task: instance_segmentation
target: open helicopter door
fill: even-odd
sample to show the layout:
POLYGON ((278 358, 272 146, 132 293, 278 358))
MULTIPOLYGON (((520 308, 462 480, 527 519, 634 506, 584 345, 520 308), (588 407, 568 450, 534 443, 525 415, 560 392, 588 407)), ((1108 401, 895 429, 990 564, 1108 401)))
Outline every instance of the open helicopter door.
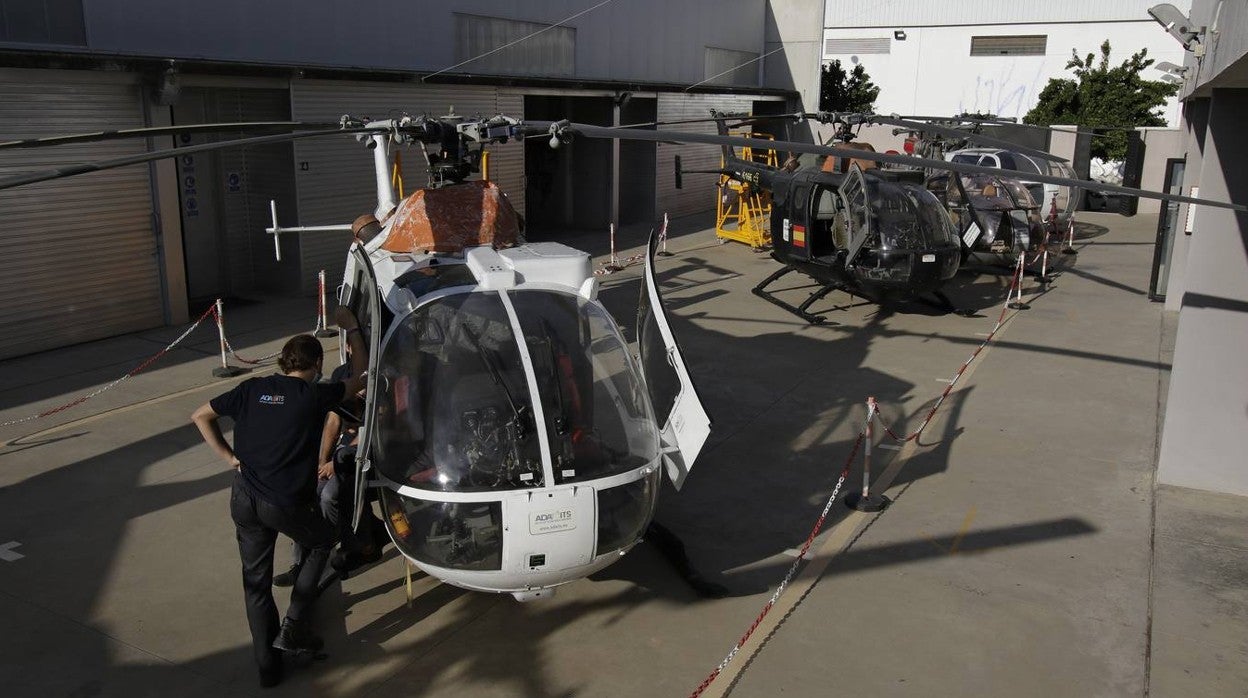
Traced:
POLYGON ((352 306, 367 309, 367 318, 362 318, 357 310, 357 317, 361 322, 368 348, 368 364, 364 406, 356 456, 354 487, 352 530, 357 529, 361 517, 367 485, 367 476, 372 467, 369 458, 372 443, 371 434, 375 426, 375 408, 379 389, 378 382, 380 373, 378 369, 380 355, 379 346, 383 329, 380 325, 380 294, 374 269, 362 244, 356 243, 351 248, 350 253, 355 266, 362 276, 360 286, 352 291, 359 297, 360 304, 352 302, 352 306), (368 328, 363 327, 365 321, 369 324, 368 328))
POLYGON ((865 180, 862 172, 857 163, 852 163, 839 190, 847 210, 849 244, 845 264, 852 264, 870 236, 871 227, 865 180))
POLYGON ((649 240, 645 272, 645 281, 639 304, 637 330, 642 372, 660 430, 665 468, 670 480, 677 489, 681 487, 709 435, 711 421, 699 398, 677 344, 662 303, 654 268, 654 261, 658 238, 652 233, 649 240))

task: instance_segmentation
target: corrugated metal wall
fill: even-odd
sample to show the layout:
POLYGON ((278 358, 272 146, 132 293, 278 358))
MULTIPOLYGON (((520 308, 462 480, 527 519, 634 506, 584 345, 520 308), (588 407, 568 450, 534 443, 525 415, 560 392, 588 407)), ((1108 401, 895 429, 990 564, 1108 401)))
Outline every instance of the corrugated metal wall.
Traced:
MULTIPOLYGON (((0 193, 0 359, 162 325, 162 293, 153 220, 149 167, 132 166, 31 185, 0 193)), ((0 70, 0 140, 144 126, 141 91, 136 79, 102 74, 77 75, 46 71, 0 70)), ((136 154, 146 150, 146 142, 124 140, 39 149, 6 151, 0 159, 0 176, 136 154)))
MULTIPOLYGON (((682 156, 682 169, 714 169, 720 166, 721 152, 719 147, 707 145, 675 145, 660 143, 657 148, 656 163, 656 218, 666 213, 673 217, 710 210, 715 206, 715 183, 718 176, 713 174, 687 174, 682 177, 683 189, 675 189, 674 160, 676 155, 682 156)), ((747 95, 723 95, 662 93, 658 95, 657 120, 661 122, 709 117, 711 109, 726 112, 749 112, 755 100, 764 98, 747 95)), ((712 134, 716 134, 716 125, 712 122, 691 124, 678 124, 662 127, 667 130, 712 134)))
MULTIPOLYGON (((506 108, 508 115, 520 117, 520 95, 501 95, 496 86, 453 86, 302 80, 291 83, 291 115, 294 120, 335 120, 344 114, 381 119, 401 113, 443 115, 453 106, 455 114, 491 116, 506 108)), ((296 184, 300 225, 323 225, 347 223, 376 207, 372 153, 354 139, 329 137, 297 141, 294 145, 296 184)), ((343 273, 347 238, 333 234, 303 234, 299 242, 304 293, 315 293, 316 271, 324 268, 333 286, 343 273)), ((492 177, 511 198, 519 211, 523 211, 523 145, 509 144, 491 149, 492 177)), ((403 150, 406 192, 427 184, 423 159, 418 148, 403 150)), ((284 251, 292 249, 294 242, 283 240, 284 251)))

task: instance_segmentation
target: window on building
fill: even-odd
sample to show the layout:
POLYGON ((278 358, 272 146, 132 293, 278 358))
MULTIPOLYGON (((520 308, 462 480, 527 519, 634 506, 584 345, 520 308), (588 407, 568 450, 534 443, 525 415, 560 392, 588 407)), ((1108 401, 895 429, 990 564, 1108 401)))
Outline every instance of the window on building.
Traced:
POLYGON ((971 41, 970 56, 1023 55, 1045 55, 1047 44, 1047 35, 1011 35, 1009 36, 974 36, 971 41))
POLYGON ((71 45, 86 46, 86 41, 82 5, 82 0, 0 0, 0 42, 71 45))
POLYGON ((458 69, 464 72, 496 74, 516 74, 558 77, 573 77, 575 72, 576 29, 568 27, 474 15, 455 13, 456 35, 456 63, 481 56, 458 69))
POLYGON ((892 37, 869 37, 867 38, 827 38, 824 43, 824 55, 851 55, 874 54, 890 54, 892 37))
POLYGON ((758 86, 759 53, 718 48, 708 46, 705 51, 704 72, 704 79, 711 84, 745 86, 758 86))

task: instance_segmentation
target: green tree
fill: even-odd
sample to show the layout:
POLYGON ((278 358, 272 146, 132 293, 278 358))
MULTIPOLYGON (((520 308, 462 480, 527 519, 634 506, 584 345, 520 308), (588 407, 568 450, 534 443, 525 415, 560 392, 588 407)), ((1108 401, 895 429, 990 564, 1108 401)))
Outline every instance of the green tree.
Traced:
POLYGON ((839 60, 834 60, 822 66, 821 75, 821 88, 819 104, 820 110, 842 112, 873 112, 874 102, 879 93, 879 88, 872 83, 862 64, 858 64, 848 73, 843 69, 839 60))
POLYGON ((1142 49, 1118 66, 1110 67, 1110 44, 1107 39, 1101 46, 1099 62, 1091 52, 1081 59, 1072 49, 1072 58, 1065 67, 1073 72, 1075 79, 1053 77, 1040 93, 1037 105, 1024 116, 1024 123, 1040 125, 1069 124, 1092 127, 1119 127, 1092 141, 1091 156, 1109 159, 1123 159, 1126 153, 1127 132, 1122 127, 1163 126, 1167 124, 1159 110, 1178 90, 1177 84, 1142 79, 1139 74, 1155 62, 1146 57, 1147 49, 1142 49))

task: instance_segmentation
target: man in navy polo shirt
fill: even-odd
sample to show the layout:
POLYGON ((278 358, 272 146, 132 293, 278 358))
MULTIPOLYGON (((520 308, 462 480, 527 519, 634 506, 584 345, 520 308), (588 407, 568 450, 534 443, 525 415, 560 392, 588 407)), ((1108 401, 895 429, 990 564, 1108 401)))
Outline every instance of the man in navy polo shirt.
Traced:
POLYGON ((350 310, 340 306, 335 317, 352 350, 352 377, 342 382, 318 383, 323 363, 323 351, 319 341, 310 335, 296 335, 285 344, 278 362, 281 374, 252 378, 198 408, 191 417, 208 444, 237 472, 231 492, 231 512, 235 525, 242 565, 246 610, 262 687, 276 686, 282 679, 282 655, 274 649, 292 652, 318 652, 323 642, 308 629, 306 615, 318 592, 319 580, 336 537, 336 528, 319 510, 316 488, 319 440, 327 413, 347 395, 353 395, 363 388, 368 356, 357 322, 350 310), (280 531, 310 551, 293 586, 286 617, 281 626, 271 590, 275 541, 280 531), (234 448, 226 443, 217 420, 224 415, 234 419, 234 448))

